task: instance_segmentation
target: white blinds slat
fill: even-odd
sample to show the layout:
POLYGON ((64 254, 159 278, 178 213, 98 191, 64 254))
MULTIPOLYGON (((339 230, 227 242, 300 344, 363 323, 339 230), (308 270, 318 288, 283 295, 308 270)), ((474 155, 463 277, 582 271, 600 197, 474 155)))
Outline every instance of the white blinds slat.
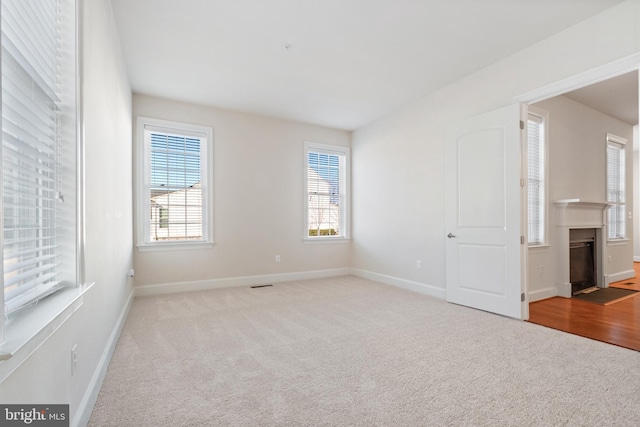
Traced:
MULTIPOLYGON (((70 36, 61 34, 60 0, 1 0, 2 71, 3 203, 3 227, 5 316, 53 292, 61 286, 59 275, 59 246, 57 242, 60 231, 57 219, 60 201, 58 197, 60 142, 60 91, 64 89, 61 84, 61 40, 70 36)), ((75 88, 64 87, 73 93, 75 88)))

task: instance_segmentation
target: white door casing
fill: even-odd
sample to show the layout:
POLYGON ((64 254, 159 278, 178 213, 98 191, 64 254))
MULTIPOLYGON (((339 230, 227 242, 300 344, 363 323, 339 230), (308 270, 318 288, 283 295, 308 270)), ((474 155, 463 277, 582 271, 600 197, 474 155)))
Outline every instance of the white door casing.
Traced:
POLYGON ((446 285, 447 301, 519 319, 526 318, 529 313, 520 297, 523 292, 523 257, 527 244, 521 244, 522 222, 521 148, 524 131, 520 129, 521 105, 516 104, 474 117, 449 129, 446 138, 446 182, 445 187, 446 239, 446 285))

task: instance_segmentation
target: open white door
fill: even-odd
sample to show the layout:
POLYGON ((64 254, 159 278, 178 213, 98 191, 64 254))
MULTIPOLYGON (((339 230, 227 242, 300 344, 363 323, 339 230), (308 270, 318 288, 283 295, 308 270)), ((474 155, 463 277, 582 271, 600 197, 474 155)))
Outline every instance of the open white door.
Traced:
POLYGON ((446 281, 447 301, 515 318, 525 318, 528 312, 521 300, 523 289, 522 277, 523 255, 527 245, 521 243, 521 204, 522 200, 521 173, 521 145, 524 132, 520 129, 521 113, 519 103, 472 118, 449 129, 446 140, 446 233, 446 281))

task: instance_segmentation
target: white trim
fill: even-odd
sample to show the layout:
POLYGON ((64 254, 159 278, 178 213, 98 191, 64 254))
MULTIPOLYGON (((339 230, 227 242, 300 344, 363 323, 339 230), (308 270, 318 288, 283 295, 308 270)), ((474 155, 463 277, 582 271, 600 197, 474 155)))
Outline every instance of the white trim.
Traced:
POLYGON ((338 240, 350 240, 351 196, 351 160, 350 156, 351 152, 350 147, 318 143, 310 141, 304 141, 303 178, 303 198, 304 202, 303 235, 305 242, 318 241, 330 242, 338 240), (308 154, 310 151, 337 155, 344 157, 344 164, 341 173, 343 178, 340 183, 340 196, 342 196, 342 204, 340 214, 340 224, 341 232, 340 236, 314 237, 309 237, 309 208, 308 177, 308 154))
POLYGON ((209 126, 158 119, 141 116, 136 116, 136 137, 134 143, 136 157, 134 161, 134 167, 136 171, 134 175, 135 201, 134 205, 136 209, 134 219, 136 226, 136 247, 141 251, 168 250, 180 250, 188 246, 199 249, 211 247, 214 243, 213 192, 213 128, 209 126), (201 171, 202 201, 203 208, 202 239, 190 241, 184 240, 167 243, 147 241, 147 220, 143 213, 148 211, 145 191, 146 173, 150 168, 145 138, 145 132, 146 128, 164 129, 170 134, 172 130, 185 135, 197 135, 206 141, 200 148, 201 171))
POLYGON ((528 295, 528 301, 529 303, 549 298, 553 297, 558 296, 558 292, 557 287, 554 286, 546 288, 529 292, 528 295))
POLYGON ((23 363, 77 311, 82 306, 84 293, 94 285, 90 284, 68 288, 39 301, 37 305, 31 308, 25 308, 15 314, 8 326, 6 338, 6 342, 0 348, 0 384, 8 377, 23 363))
POLYGON ((627 270, 607 275, 606 278, 605 282, 607 286, 612 283, 624 280, 630 279, 635 277, 635 273, 634 269, 629 269, 631 270, 627 270))
POLYGON ((223 278, 195 281, 166 283, 162 284, 144 285, 134 287, 135 296, 143 296, 176 293, 215 289, 231 287, 239 287, 291 281, 341 276, 350 274, 350 268, 336 268, 332 269, 297 272, 235 277, 223 278))
POLYGON ((446 289, 418 282, 382 274, 360 269, 352 268, 351 270, 351 274, 356 276, 390 285, 422 294, 427 295, 441 299, 446 299, 446 289))
POLYGON ((634 262, 640 262, 640 256, 634 256, 633 259, 634 262))
MULTIPOLYGON (((540 119, 543 127, 543 132, 544 166, 544 208, 543 219, 544 223, 543 238, 543 242, 538 245, 528 245, 529 248, 548 247, 550 240, 550 216, 549 179, 549 115, 548 111, 538 107, 529 105, 527 108, 527 121, 531 115, 540 119)), ((527 133, 526 144, 527 150, 522 153, 526 157, 525 167, 527 172, 525 177, 528 185, 528 135, 527 133)), ((524 186, 524 191, 526 199, 527 213, 528 211, 528 187, 524 186)), ((528 241, 528 213, 526 214, 527 220, 525 224, 527 229, 526 234, 528 241)))
POLYGON ((516 96, 515 101, 528 104, 534 103, 557 96, 564 94, 570 91, 584 87, 639 69, 640 59, 640 53, 636 53, 626 57, 564 79, 516 96))
POLYGON ((95 404, 113 354, 134 299, 134 290, 132 289, 123 307, 114 327, 100 359, 83 397, 78 407, 77 415, 71 422, 72 427, 86 426, 88 423, 95 404))

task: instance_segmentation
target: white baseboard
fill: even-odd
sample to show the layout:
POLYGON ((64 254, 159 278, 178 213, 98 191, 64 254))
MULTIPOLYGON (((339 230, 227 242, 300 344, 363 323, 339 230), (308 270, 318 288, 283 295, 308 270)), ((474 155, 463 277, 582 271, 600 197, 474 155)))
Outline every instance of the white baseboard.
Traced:
POLYGON ((534 291, 528 292, 528 301, 533 302, 553 297, 558 296, 557 288, 554 286, 534 291))
POLYGON ((399 278, 392 276, 386 275, 365 270, 352 268, 350 272, 353 275, 375 281, 398 287, 438 298, 442 299, 446 299, 446 289, 433 286, 422 283, 399 278))
POLYGON ((606 283, 607 285, 611 283, 628 279, 636 277, 635 276, 635 272, 633 269, 629 270, 628 270, 620 272, 607 275, 606 276, 606 283))
POLYGON ((634 256, 633 259, 634 262, 640 262, 640 256, 634 256))
POLYGON ((338 268, 332 269, 287 273, 285 273, 225 278, 185 282, 179 282, 151 285, 135 286, 135 296, 143 296, 174 293, 234 287, 258 285, 272 283, 340 276, 351 274, 349 268, 338 268))
POLYGON ((123 327, 133 301, 134 293, 132 289, 122 309, 114 327, 97 366, 78 408, 78 416, 70 423, 74 427, 86 426, 90 419, 91 415, 110 362, 120 336, 123 327))

